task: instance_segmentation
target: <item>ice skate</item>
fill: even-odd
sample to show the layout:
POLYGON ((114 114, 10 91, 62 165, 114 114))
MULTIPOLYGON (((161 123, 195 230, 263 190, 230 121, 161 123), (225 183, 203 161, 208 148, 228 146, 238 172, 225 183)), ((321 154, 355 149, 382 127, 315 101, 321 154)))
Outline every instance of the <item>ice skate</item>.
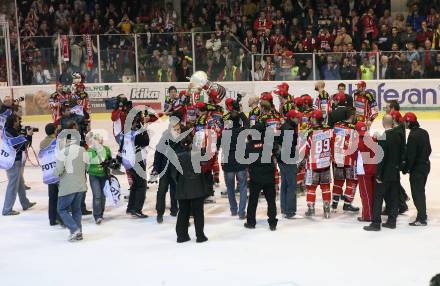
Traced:
POLYGON ((343 207, 344 212, 345 211, 352 212, 359 212, 359 208, 357 207, 352 206, 352 204, 350 203, 345 203, 343 207))
POLYGON ((314 204, 308 204, 308 209, 305 214, 306 217, 310 217, 315 215, 315 209, 314 204))
POLYGON ((329 202, 325 202, 324 205, 324 217, 325 219, 329 219, 330 217, 330 204, 329 202))

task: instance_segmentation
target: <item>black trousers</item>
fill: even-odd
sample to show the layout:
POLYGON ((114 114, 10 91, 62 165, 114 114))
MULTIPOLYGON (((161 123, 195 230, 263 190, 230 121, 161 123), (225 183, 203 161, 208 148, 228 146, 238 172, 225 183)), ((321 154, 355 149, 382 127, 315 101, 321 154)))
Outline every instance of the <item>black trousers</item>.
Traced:
POLYGON ((417 219, 420 220, 425 221, 427 220, 426 205, 425 186, 428 177, 422 174, 412 173, 414 174, 410 174, 410 180, 411 192, 414 203, 417 210, 417 219))
POLYGON ((183 239, 189 237, 188 230, 190 215, 192 215, 194 219, 194 223, 197 237, 201 238, 205 236, 204 231, 204 197, 199 198, 183 200, 178 200, 179 206, 179 210, 177 218, 176 229, 176 233, 178 238, 182 238, 183 239))
POLYGON ((375 224, 380 225, 381 221, 382 205, 385 197, 388 196, 388 221, 392 223, 396 223, 398 212, 398 201, 399 185, 400 185, 398 181, 394 182, 386 182, 378 183, 376 182, 374 194, 373 211, 373 216, 372 223, 375 224))
POLYGON ((127 208, 127 212, 128 211, 142 212, 146 196, 146 191, 147 183, 145 179, 138 175, 136 171, 132 169, 128 171, 132 174, 133 182, 130 188, 129 200, 127 208))
POLYGON ((165 174, 160 178, 159 182, 157 195, 156 202, 156 210, 158 215, 162 215, 165 213, 166 203, 166 194, 168 191, 168 187, 170 190, 171 212, 177 212, 178 210, 178 204, 175 196, 176 194, 176 187, 175 183, 172 179, 169 170, 167 170, 165 174))
POLYGON ((49 204, 48 205, 48 213, 50 225, 55 225, 57 221, 62 222, 62 221, 58 214, 57 209, 58 194, 59 190, 58 188, 58 184, 49 184, 48 187, 49 204))
MULTIPOLYGON (((409 209, 408 208, 407 204, 408 196, 405 190, 401 184, 401 182, 399 182, 398 197, 398 211, 405 210, 409 209)), ((385 212, 388 212, 389 197, 388 194, 387 194, 384 199, 385 201, 385 212)))
POLYGON ((267 215, 268 217, 268 221, 269 225, 276 226, 278 220, 276 217, 277 213, 276 204, 276 198, 275 185, 274 183, 264 184, 260 184, 255 182, 251 179, 249 183, 249 189, 250 189, 248 205, 247 210, 247 223, 252 226, 256 226, 256 212, 258 203, 259 196, 262 190, 268 205, 267 215))
POLYGON ((214 179, 212 171, 209 171, 204 173, 205 179, 207 185, 208 191, 209 196, 214 196, 214 179))

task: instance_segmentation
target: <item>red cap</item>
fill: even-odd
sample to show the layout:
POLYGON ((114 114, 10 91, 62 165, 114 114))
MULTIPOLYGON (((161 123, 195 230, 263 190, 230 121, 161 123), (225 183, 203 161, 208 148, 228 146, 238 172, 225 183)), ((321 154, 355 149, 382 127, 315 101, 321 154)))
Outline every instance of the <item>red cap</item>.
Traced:
POLYGON ((287 113, 287 118, 292 119, 297 118, 301 118, 302 116, 303 115, 299 112, 293 109, 291 110, 287 113))
POLYGON ((366 87, 366 82, 364 81, 359 81, 357 84, 358 88, 359 86, 363 87, 366 87))
POLYGON ((355 126, 355 130, 359 133, 360 136, 364 136, 368 129, 366 123, 362 121, 358 121, 360 122, 357 122, 355 126))
POLYGON ((338 92, 340 93, 335 94, 333 98, 333 100, 340 102, 344 102, 346 101, 346 97, 344 93, 342 92, 338 92))
POLYGON ((273 97, 271 93, 267 92, 263 92, 260 97, 261 100, 265 100, 271 102, 273 101, 273 97))
POLYGON ((299 97, 297 97, 293 99, 293 103, 298 107, 303 105, 304 103, 303 98, 299 97))
POLYGON ((179 97, 185 96, 187 94, 186 90, 181 90, 179 93, 179 97))
POLYGON ((204 109, 206 108, 206 104, 204 102, 200 101, 195 104, 196 108, 200 109, 204 109))
POLYGON ((280 90, 283 90, 288 91, 289 89, 289 85, 285 82, 282 83, 278 85, 277 84, 277 88, 280 90))
POLYGON ((417 116, 412 112, 408 112, 403 116, 403 120, 407 122, 417 122, 417 116))
POLYGON ((235 100, 231 98, 227 98, 225 101, 225 104, 228 110, 232 110, 233 109, 232 105, 234 101, 235 100))
POLYGON ((397 121, 398 122, 402 122, 402 118, 403 120, 401 113, 399 111, 395 110, 394 110, 390 112, 391 117, 392 115, 393 120, 397 121))
POLYGON ((312 112, 310 117, 313 118, 315 118, 317 120, 323 120, 323 114, 321 110, 317 109, 318 110, 315 110, 312 112))
POLYGON ((307 94, 306 94, 302 96, 303 103, 306 105, 311 106, 313 104, 313 100, 311 96, 307 94))

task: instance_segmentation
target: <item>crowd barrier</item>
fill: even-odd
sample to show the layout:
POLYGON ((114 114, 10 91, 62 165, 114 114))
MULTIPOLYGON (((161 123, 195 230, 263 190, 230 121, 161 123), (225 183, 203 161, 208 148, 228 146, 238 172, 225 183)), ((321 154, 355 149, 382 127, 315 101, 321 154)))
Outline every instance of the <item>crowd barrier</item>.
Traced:
MULTIPOLYGON (((381 110, 387 101, 397 99, 403 109, 426 110, 440 110, 438 99, 440 92, 440 84, 438 80, 425 79, 421 80, 377 80, 367 81, 367 89, 375 95, 381 110)), ((160 83, 130 83, 86 84, 86 91, 89 95, 93 113, 102 113, 107 112, 104 100, 115 96, 124 95, 136 104, 145 104, 157 110, 161 110, 170 86, 174 86, 179 90, 187 90, 188 82, 162 82, 160 83)), ((40 115, 49 114, 48 99, 55 90, 55 85, 33 85, 31 86, 24 86, 0 87, 0 99, 12 94, 15 98, 24 97, 24 115, 40 115)), ((264 82, 218 82, 226 88, 227 93, 226 97, 235 98, 238 93, 243 94, 243 107, 245 112, 249 110, 247 102, 249 96, 258 95, 265 91, 273 91, 280 82, 266 81, 264 82)), ((317 93, 314 89, 314 81, 288 81, 290 88, 289 92, 295 96, 299 96, 306 93, 314 97, 317 93)), ((326 81, 326 90, 331 94, 336 93, 339 81, 326 81)), ((353 93, 356 89, 356 81, 344 81, 347 87, 347 93, 353 93)))

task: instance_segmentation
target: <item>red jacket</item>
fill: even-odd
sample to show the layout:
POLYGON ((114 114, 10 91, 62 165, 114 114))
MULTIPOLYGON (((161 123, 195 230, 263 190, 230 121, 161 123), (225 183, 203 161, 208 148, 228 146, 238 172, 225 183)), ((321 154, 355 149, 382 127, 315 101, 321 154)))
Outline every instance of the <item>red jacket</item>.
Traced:
MULTIPOLYGON (((366 145, 364 141, 364 136, 360 136, 358 146, 358 151, 362 153, 362 156, 364 164, 363 163, 364 168, 365 176, 375 176, 376 172, 376 168, 377 164, 365 163, 369 161, 366 160, 370 160, 376 155, 373 149, 366 145)), ((369 137, 375 142, 378 140, 374 140, 376 139, 369 137)), ((368 144, 371 145, 371 142, 368 144)), ((358 154, 358 152, 355 153, 358 154)))

